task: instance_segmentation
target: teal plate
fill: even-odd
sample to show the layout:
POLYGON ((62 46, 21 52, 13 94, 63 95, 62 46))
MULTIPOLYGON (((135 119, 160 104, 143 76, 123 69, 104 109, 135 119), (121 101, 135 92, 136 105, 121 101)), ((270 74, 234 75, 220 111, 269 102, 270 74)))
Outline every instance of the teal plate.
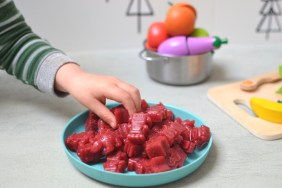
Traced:
MULTIPOLYGON (((65 127, 63 131, 62 137, 62 141, 65 152, 71 164, 81 172, 91 178, 95 180, 113 185, 119 186, 134 187, 144 187, 160 185, 168 183, 173 182, 187 176, 193 172, 202 165, 206 158, 211 148, 212 144, 212 136, 208 143, 205 147, 201 149, 197 149, 191 154, 187 158, 184 163, 183 167, 169 171, 159 173, 149 174, 137 174, 134 172, 117 173, 113 172, 105 171, 102 163, 90 165, 83 163, 76 154, 67 148, 65 144, 65 141, 68 136, 74 133, 84 132, 84 125, 88 115, 88 110, 77 115, 70 120, 65 127)), ((174 115, 183 119, 195 120, 195 126, 199 126, 205 123, 199 118, 193 114, 189 112, 179 108, 172 106, 163 104, 170 110, 173 111, 174 115)), ((118 105, 118 103, 112 103, 106 106, 110 108, 118 105)), ((155 104, 157 103, 149 103, 149 105, 155 104)))

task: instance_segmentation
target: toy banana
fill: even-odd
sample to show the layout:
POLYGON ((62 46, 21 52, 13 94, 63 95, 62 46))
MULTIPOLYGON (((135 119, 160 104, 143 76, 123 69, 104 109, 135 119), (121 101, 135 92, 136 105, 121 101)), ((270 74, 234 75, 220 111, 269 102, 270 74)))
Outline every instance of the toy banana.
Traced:
POLYGON ((282 124, 282 103, 280 102, 276 102, 272 101, 262 98, 253 97, 250 101, 250 104, 255 114, 262 119, 275 123, 282 124))

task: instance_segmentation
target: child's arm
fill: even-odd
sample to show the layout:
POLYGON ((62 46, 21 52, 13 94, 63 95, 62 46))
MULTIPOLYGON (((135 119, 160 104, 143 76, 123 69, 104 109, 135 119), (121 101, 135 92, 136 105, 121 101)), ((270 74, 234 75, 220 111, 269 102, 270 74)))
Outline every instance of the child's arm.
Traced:
POLYGON ((101 117, 105 121, 115 128, 115 119, 112 113, 104 105, 107 98, 120 102, 126 107, 130 114, 140 110, 141 101, 139 91, 134 87, 113 77, 100 76, 89 74, 81 70, 79 66, 75 63, 61 51, 52 47, 49 43, 37 36, 26 23, 24 19, 15 6, 13 1, 7 0, 0 0, 0 68, 5 70, 12 75, 26 84, 30 85, 43 92, 55 94, 59 96, 69 94, 73 96, 77 100, 101 117))
POLYGON ((30 85, 43 92, 54 93, 54 81, 55 75, 58 69, 67 62, 71 62, 71 59, 68 57, 61 51, 52 47, 48 42, 36 35, 26 23, 23 17, 16 7, 13 1, 7 0, 0 0, 0 68, 6 70, 6 72, 14 76, 26 84, 30 85))

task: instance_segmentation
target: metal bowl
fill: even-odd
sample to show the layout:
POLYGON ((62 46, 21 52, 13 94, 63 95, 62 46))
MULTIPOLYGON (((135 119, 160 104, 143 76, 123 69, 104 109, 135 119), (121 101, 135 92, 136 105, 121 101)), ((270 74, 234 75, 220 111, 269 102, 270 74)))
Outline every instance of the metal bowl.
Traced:
POLYGON ((161 55, 153 51, 145 49, 138 54, 140 58, 146 61, 146 65, 147 71, 149 75, 152 79, 161 83, 172 85, 190 85, 199 83, 203 81, 208 78, 211 73, 212 69, 212 53, 207 53, 199 55, 187 56, 173 56, 161 55))

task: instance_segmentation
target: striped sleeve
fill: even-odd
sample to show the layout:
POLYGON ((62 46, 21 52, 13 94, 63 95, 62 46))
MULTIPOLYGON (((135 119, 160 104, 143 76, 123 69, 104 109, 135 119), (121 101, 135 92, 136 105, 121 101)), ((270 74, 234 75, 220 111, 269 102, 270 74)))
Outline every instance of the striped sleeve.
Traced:
POLYGON ((12 0, 0 0, 0 69, 4 70, 9 74, 13 75, 24 83, 32 86, 42 92, 60 95, 61 94, 54 90, 55 75, 59 68, 66 63, 72 62, 72 60, 61 51, 51 46, 48 42, 36 35, 26 23, 23 17, 16 7, 12 0))

